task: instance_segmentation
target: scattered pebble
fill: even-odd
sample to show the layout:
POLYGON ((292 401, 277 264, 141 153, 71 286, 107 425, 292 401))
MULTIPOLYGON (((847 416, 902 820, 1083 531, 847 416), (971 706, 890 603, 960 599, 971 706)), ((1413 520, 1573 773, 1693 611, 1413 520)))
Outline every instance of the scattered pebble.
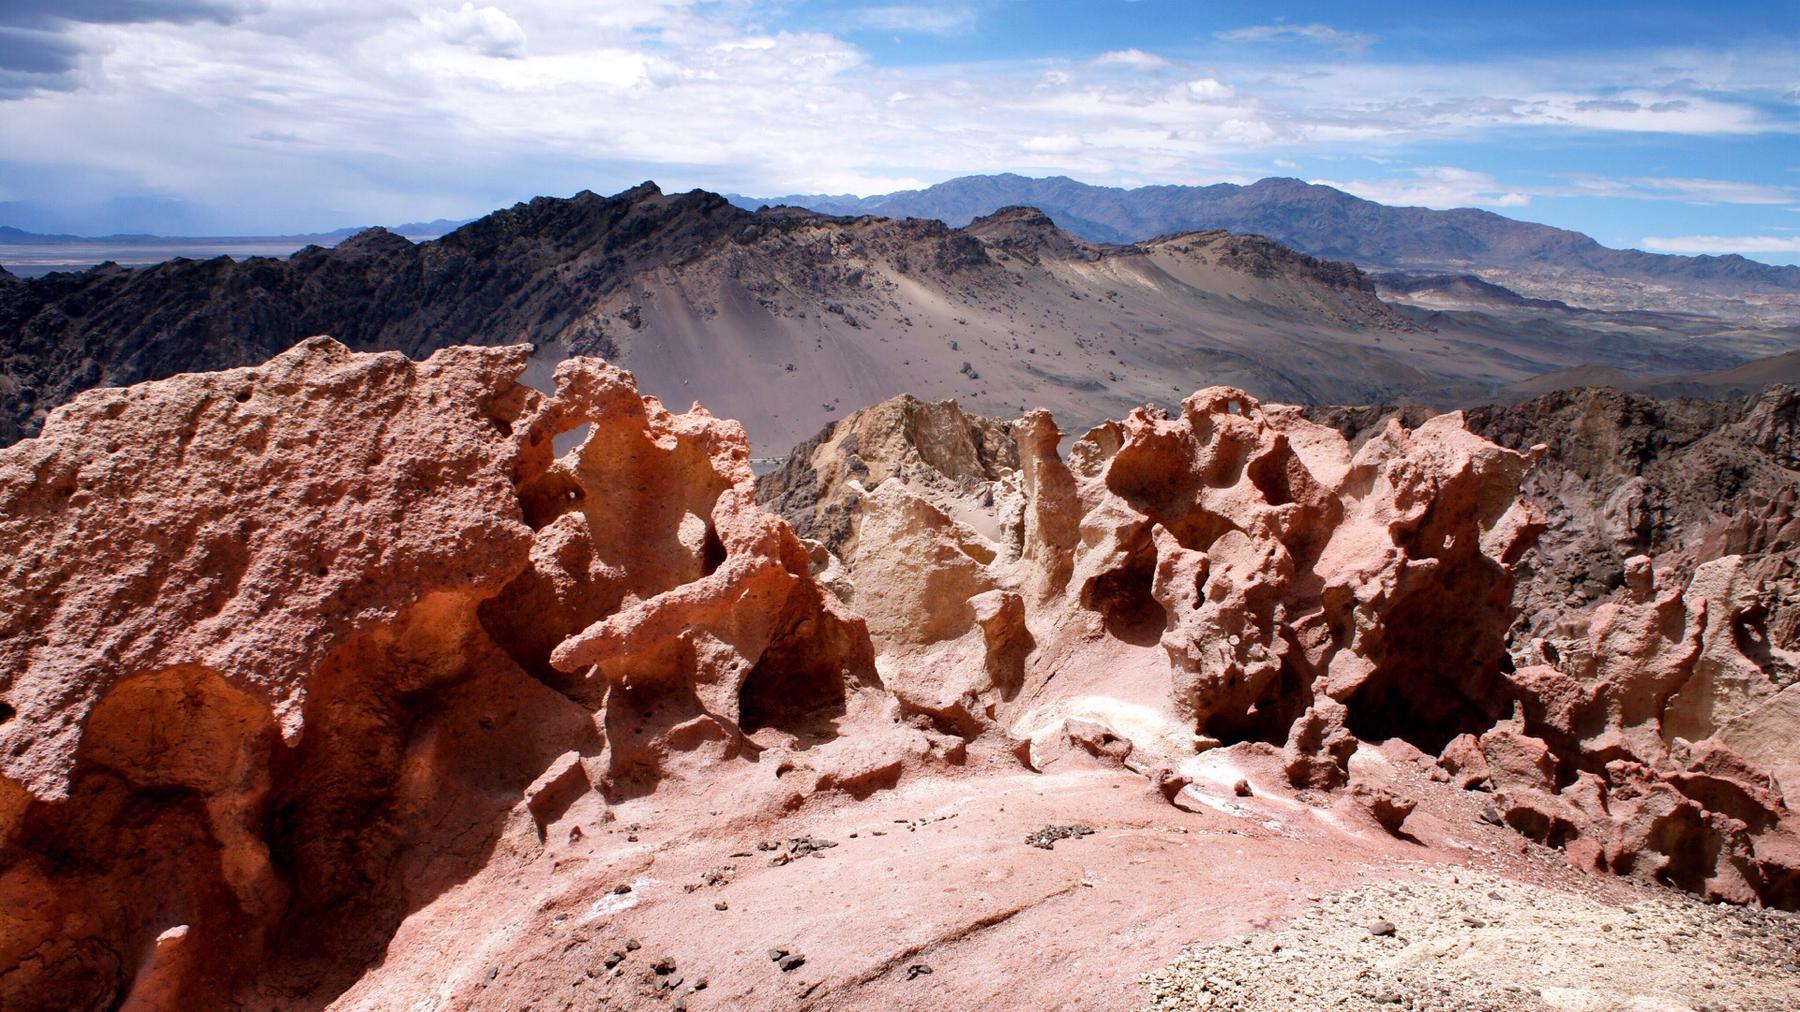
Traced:
MULTIPOLYGON (((775 855, 769 862, 771 866, 781 866, 809 855, 818 858, 825 857, 823 851, 838 846, 837 842, 806 836, 790 838, 786 843, 786 850, 775 855)), ((772 841, 757 845, 758 849, 779 851, 783 845, 772 841)))
POLYGON ((1024 841, 1029 845, 1046 850, 1052 850, 1058 840, 1083 837, 1093 835, 1094 829, 1081 823, 1069 825, 1048 825, 1028 835, 1024 841))

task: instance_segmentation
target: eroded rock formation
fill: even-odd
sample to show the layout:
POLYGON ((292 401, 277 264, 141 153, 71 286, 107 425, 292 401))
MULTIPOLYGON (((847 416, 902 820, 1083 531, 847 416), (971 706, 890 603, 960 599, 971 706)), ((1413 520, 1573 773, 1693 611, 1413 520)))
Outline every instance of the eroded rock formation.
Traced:
MULTIPOLYGON (((1461 726, 1487 726, 1503 711, 1500 689, 1511 585, 1508 566, 1536 532, 1535 513, 1515 495, 1530 458, 1469 435, 1450 415, 1410 432, 1396 424, 1353 455, 1345 438, 1289 409, 1264 407, 1241 391, 1217 387, 1189 397, 1177 418, 1143 410, 1087 433, 1062 461, 1057 427, 1041 411, 1014 424, 1021 468, 985 482, 967 472, 921 480, 893 468, 871 489, 838 481, 816 511, 841 516, 845 595, 867 617, 885 679, 903 702, 958 725, 997 724, 1033 740, 1058 735, 1068 720, 1098 724, 1134 746, 1135 762, 1173 766, 1210 741, 1254 741, 1288 746, 1296 780, 1331 787, 1344 782, 1343 751, 1353 732, 1450 737, 1461 726), (951 477, 961 479, 960 496, 944 492, 951 477), (1022 671, 1019 644, 1033 645, 1022 671)), ((989 430, 988 423, 969 422, 960 442, 989 430)), ((781 498, 779 474, 764 495, 781 498)), ((832 443, 809 448, 815 461, 832 443)))
MULTIPOLYGON (((1562 846, 1583 866, 1646 874, 1717 898, 1796 905, 1795 764, 1800 758, 1800 592, 1800 523, 1794 511, 1800 480, 1800 400, 1793 389, 1777 386, 1742 401, 1662 400, 1600 388, 1559 392, 1524 404, 1469 411, 1468 426, 1508 446, 1545 443, 1545 461, 1526 478, 1525 493, 1548 517, 1548 531, 1520 560, 1509 692, 1522 711, 1506 728, 1453 742, 1441 760, 1458 783, 1494 789, 1506 821, 1535 838, 1562 846)), ((1341 409, 1318 413, 1354 437, 1378 428, 1391 409, 1341 409)))
POLYGON ((332 995, 376 956, 401 917, 484 862, 510 819, 543 820, 584 792, 620 797, 770 747, 748 736, 763 727, 796 731, 864 704, 875 679, 866 629, 810 577, 808 552, 784 522, 754 506, 744 432, 699 410, 676 416, 637 394, 629 375, 592 359, 565 362, 550 397, 519 384, 529 348, 449 349, 416 364, 397 354, 359 355, 319 337, 258 367, 89 393, 51 414, 42 435, 0 452, 0 701, 0 1006, 13 1009, 214 1006, 255 980, 261 994, 332 995), (552 437, 584 425, 590 430, 571 454, 552 460, 552 437))
MULTIPOLYGON (((697 407, 679 416, 639 394, 630 375, 593 358, 565 361, 549 394, 522 385, 529 348, 453 348, 417 363, 313 338, 259 367, 90 392, 50 414, 43 431, 0 456, 0 1004, 7 1008, 321 1007, 363 983, 399 930, 456 916, 430 906, 496 866, 520 869, 507 902, 546 913, 533 889, 565 868, 642 853, 592 845, 617 806, 654 805, 679 831, 709 811, 723 851, 801 807, 851 806, 920 773, 982 786, 1098 766, 1140 773, 1151 805, 1191 805, 1199 781, 1229 770, 1235 799, 1270 794, 1399 848, 1433 811, 1370 756, 1433 764, 1446 797, 1491 790, 1494 819, 1566 852, 1581 867, 1658 879, 1728 900, 1800 904, 1792 799, 1797 780, 1792 496, 1727 517, 1682 567, 1632 557, 1611 600, 1540 623, 1518 623, 1516 573, 1545 524, 1540 506, 1521 494, 1544 450, 1490 444, 1455 415, 1383 423, 1359 440, 1227 387, 1099 425, 1069 447, 1046 411, 1004 424, 906 398, 859 413, 810 444, 760 490, 822 541, 757 505, 744 430, 697 407)), ((577 875, 574 901, 511 952, 548 944, 572 907, 584 931, 616 911, 577 875)), ((823 853, 809 836, 780 858, 823 853)), ((1793 442, 1771 421, 1771 453, 1793 442)))
MULTIPOLYGON (((930 670, 934 699, 962 691, 963 706, 926 708, 964 728, 985 723, 1029 740, 1033 763, 1081 754, 1138 768, 1178 795, 1185 758, 1222 743, 1275 748, 1296 787, 1342 787, 1358 740, 1402 739, 1435 755, 1460 787, 1496 791, 1497 817, 1591 869, 1640 874, 1724 899, 1793 905, 1795 824, 1781 787, 1792 793, 1800 747, 1796 715, 1793 491, 1780 491, 1792 429, 1790 396, 1777 390, 1746 412, 1733 441, 1775 449, 1712 478, 1761 491, 1735 508, 1688 489, 1661 490, 1625 473, 1589 493, 1598 505, 1628 494, 1687 503, 1670 518, 1614 532, 1601 505, 1583 510, 1570 475, 1585 465, 1597 476, 1658 462, 1655 446, 1620 453, 1621 439, 1564 437, 1529 454, 1502 450, 1468 431, 1457 415, 1342 412, 1337 420, 1356 440, 1224 388, 1189 397, 1178 418, 1147 411, 1096 428, 1059 456, 1060 431, 1041 411, 1013 424, 1021 470, 947 492, 942 474, 923 481, 895 470, 872 489, 839 481, 816 508, 840 517, 843 594, 870 615, 878 662, 905 704, 912 670, 930 670), (995 678, 970 608, 946 631, 922 637, 902 616, 945 613, 944 589, 974 601, 1018 594, 1033 650, 1018 685, 995 678), (1578 557, 1594 565, 1636 537, 1657 539, 1667 571, 1659 577, 1647 556, 1624 560, 1596 608, 1562 584, 1517 586, 1513 570, 1538 571, 1578 557), (986 539, 960 518, 987 508, 1002 536, 986 539), (961 573, 952 589, 898 576, 908 571, 961 573)), ((1376 818, 1395 831, 1405 804, 1359 786, 1376 818)), ((1716 435, 1694 453, 1716 463, 1734 444, 1716 435)), ((1532 427, 1515 422, 1505 433, 1524 450, 1532 427)))

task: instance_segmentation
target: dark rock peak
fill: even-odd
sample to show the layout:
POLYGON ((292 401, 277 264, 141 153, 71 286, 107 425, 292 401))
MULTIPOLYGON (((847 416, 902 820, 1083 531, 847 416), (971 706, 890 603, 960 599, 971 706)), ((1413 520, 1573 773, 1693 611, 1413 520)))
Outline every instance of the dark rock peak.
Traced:
POLYGON ((615 198, 631 202, 636 202, 663 196, 663 192, 658 184, 651 180, 646 180, 617 194, 615 198))
POLYGON ((1080 240, 1058 226, 1047 214, 1035 207, 1012 205, 975 219, 963 231, 991 245, 1035 261, 1038 256, 1045 255, 1058 259, 1098 259, 1104 252, 1102 248, 1080 240))
POLYGON ((357 257, 364 256, 383 256, 414 247, 411 241, 381 226, 375 226, 357 233, 334 247, 339 256, 357 257))
POLYGON ((1166 246, 1207 253, 1215 257, 1221 265, 1262 278, 1282 276, 1312 280, 1332 288, 1347 289, 1374 294, 1374 281, 1351 262, 1324 259, 1304 254, 1262 235, 1239 235, 1221 229, 1201 232, 1180 233, 1159 238, 1145 246, 1166 246))
POLYGON ((1061 231, 1051 217, 1038 208, 1024 205, 1010 205, 1001 208, 990 214, 976 218, 967 228, 973 232, 979 233, 1001 227, 1023 227, 1061 231))

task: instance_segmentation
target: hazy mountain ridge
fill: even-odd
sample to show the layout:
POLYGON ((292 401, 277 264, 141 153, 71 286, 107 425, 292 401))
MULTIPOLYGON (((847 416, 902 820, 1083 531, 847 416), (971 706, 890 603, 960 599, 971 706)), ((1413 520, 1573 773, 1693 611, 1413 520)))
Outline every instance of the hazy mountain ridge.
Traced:
POLYGON ((784 204, 840 214, 873 214, 935 218, 957 225, 1010 203, 1039 207, 1070 232, 1095 241, 1131 242, 1173 232, 1218 228, 1262 235, 1315 256, 1353 261, 1365 268, 1460 269, 1508 273, 1511 287, 1531 296, 1559 298, 1553 290, 1524 290, 1555 275, 1591 276, 1722 294, 1752 292, 1781 296, 1800 292, 1800 267, 1768 265, 1739 256, 1679 256, 1609 248, 1578 232, 1517 220, 1473 207, 1448 210, 1388 206, 1321 185, 1275 176, 1247 185, 1224 183, 1202 186, 1159 185, 1129 189, 1091 185, 1064 177, 1035 178, 1003 174, 959 177, 924 189, 861 198, 821 195, 794 195, 772 198, 732 197, 744 207, 784 204))
POLYGON ((397 234, 411 236, 441 236, 475 219, 439 219, 409 222, 391 226, 352 226, 329 231, 273 234, 193 235, 168 235, 149 233, 118 233, 94 236, 85 236, 61 233, 38 233, 0 224, 0 243, 28 244, 109 243, 164 243, 184 241, 277 240, 340 240, 374 228, 384 228, 397 234))

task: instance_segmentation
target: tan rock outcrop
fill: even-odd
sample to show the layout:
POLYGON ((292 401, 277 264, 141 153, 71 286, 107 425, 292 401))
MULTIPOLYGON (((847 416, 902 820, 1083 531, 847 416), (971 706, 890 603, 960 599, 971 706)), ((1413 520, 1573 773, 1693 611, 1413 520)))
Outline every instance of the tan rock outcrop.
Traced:
MULTIPOLYGON (((1542 527, 1542 513, 1519 496, 1534 455, 1502 450, 1464 430, 1457 415, 1429 417, 1410 430, 1393 418, 1354 449, 1340 434, 1224 387, 1195 393, 1174 416, 1150 408, 1096 427, 1061 455, 1061 433, 1043 411, 1013 423, 1020 470, 960 492, 960 512, 925 503, 918 475, 895 474, 873 493, 842 498, 848 527, 871 534, 839 542, 847 594, 887 617, 871 625, 878 654, 917 652, 922 631, 905 617, 955 613, 958 650, 932 654, 929 685, 983 686, 985 656, 963 602, 998 591, 1018 594, 1031 644, 1016 699, 956 711, 955 729, 967 736, 1003 728, 1035 769, 1081 754, 1169 778, 1198 751, 1222 741, 1280 746, 1282 768, 1296 788, 1342 789, 1359 739, 1401 738, 1435 754, 1457 787, 1496 792, 1495 819, 1566 852, 1578 867, 1645 875, 1727 899, 1791 903, 1791 821, 1778 772, 1800 768, 1792 660, 1792 567, 1784 554, 1789 500, 1779 497, 1738 515, 1720 534, 1721 544, 1756 546, 1765 554, 1705 560, 1680 582, 1659 587, 1654 560, 1640 555, 1624 563, 1618 596, 1539 637, 1533 662, 1515 668, 1507 643, 1515 629, 1513 569, 1542 527), (974 504, 986 504, 1002 534, 996 539, 961 521, 974 504), (958 581, 932 593, 919 573, 941 567, 958 581)), ((945 713, 942 702, 927 706, 901 692, 905 706, 945 713)), ((898 663, 890 684, 920 677, 898 663)))
POLYGON ((758 497, 767 507, 787 517, 798 532, 835 550, 853 535, 849 522, 853 481, 859 488, 872 489, 895 476, 940 508, 955 511, 963 522, 981 524, 992 501, 987 484, 1018 468, 1018 449, 1002 421, 966 413, 953 401, 927 402, 907 394, 853 412, 792 451, 779 469, 757 480, 758 497), (961 495, 989 496, 989 502, 961 510, 961 495))
MULTIPOLYGON (((1535 514, 1514 495, 1529 458, 1468 435, 1450 415, 1410 432, 1397 425, 1353 454, 1338 432, 1308 422, 1294 409, 1266 408, 1241 391, 1215 387, 1188 398, 1178 417, 1144 409, 1093 429, 1061 459, 1058 428, 1042 411, 1014 422, 1020 468, 964 493, 960 512, 988 508, 997 538, 916 493, 920 480, 896 472, 872 492, 843 497, 850 534, 839 541, 853 606, 867 614, 878 654, 917 657, 925 644, 961 643, 932 652, 933 685, 992 685, 993 644, 976 633, 971 610, 984 594, 1013 594, 1022 606, 1029 656, 1016 679, 1030 705, 986 710, 1036 743, 1062 718, 1105 725, 1142 755, 1177 764, 1209 739, 1260 740, 1291 746, 1293 778, 1316 787, 1340 786, 1356 722, 1377 733, 1492 723, 1509 616, 1509 561, 1535 532, 1535 514), (1053 675, 1061 680, 1048 701, 1040 687, 1053 675)), ((884 675, 907 705, 943 714, 946 691, 930 706, 908 697, 899 663, 884 675)), ((955 721, 970 731, 966 706, 955 721)))

